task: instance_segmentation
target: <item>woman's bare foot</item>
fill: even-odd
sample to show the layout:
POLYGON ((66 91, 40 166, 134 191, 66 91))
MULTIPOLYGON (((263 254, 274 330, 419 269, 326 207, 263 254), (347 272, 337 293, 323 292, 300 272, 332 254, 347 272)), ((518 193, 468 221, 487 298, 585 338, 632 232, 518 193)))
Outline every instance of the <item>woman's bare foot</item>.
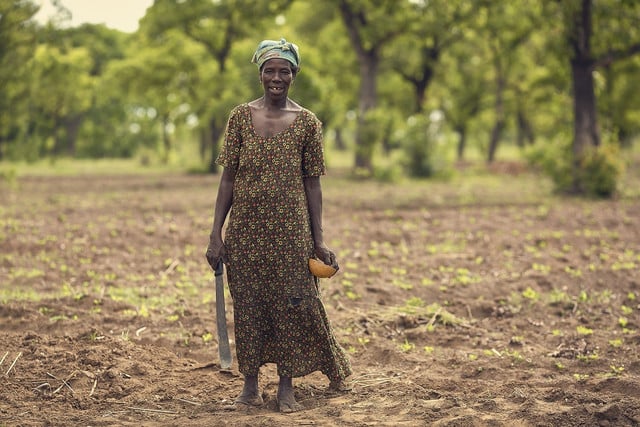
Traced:
POLYGON ((236 398, 235 403, 250 406, 260 406, 264 403, 261 395, 258 389, 258 381, 257 376, 246 376, 244 384, 243 389, 240 395, 236 398))
POLYGON ((277 402, 279 411, 283 413, 291 413, 299 411, 305 408, 295 400, 294 391, 291 377, 280 377, 277 396, 277 402))

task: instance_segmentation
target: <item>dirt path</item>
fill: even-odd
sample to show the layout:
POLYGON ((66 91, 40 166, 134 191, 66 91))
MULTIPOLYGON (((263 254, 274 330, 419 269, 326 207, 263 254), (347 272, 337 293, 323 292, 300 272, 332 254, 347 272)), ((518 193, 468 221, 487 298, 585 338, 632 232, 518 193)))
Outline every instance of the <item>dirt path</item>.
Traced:
POLYGON ((0 182, 0 426, 137 426, 141 425, 280 426, 548 426, 640 426, 640 200, 597 202, 549 199, 521 190, 532 181, 512 182, 502 189, 425 183, 420 187, 389 186, 325 179, 325 232, 330 246, 338 253, 342 268, 338 276, 322 282, 324 300, 338 338, 350 354, 354 368, 352 393, 328 393, 326 379, 317 373, 295 381, 296 393, 306 410, 287 416, 275 411, 276 376, 274 366, 265 367, 260 378, 266 405, 242 412, 226 410, 243 383, 234 366, 230 374, 218 371, 213 278, 203 258, 217 178, 205 176, 68 177, 22 179, 13 187, 0 182))

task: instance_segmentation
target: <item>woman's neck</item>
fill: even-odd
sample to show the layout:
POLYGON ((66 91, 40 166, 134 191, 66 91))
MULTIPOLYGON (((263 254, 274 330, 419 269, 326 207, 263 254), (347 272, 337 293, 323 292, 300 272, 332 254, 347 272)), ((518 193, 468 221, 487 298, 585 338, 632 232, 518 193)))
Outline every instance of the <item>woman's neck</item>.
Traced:
POLYGON ((264 96, 263 95, 262 102, 263 107, 269 110, 286 110, 288 106, 289 102, 288 103, 288 98, 280 99, 276 99, 276 100, 268 98, 264 96))
POLYGON ((299 105, 288 98, 274 100, 263 96, 250 103, 254 108, 261 108, 265 109, 269 111, 300 111, 301 107, 299 105))

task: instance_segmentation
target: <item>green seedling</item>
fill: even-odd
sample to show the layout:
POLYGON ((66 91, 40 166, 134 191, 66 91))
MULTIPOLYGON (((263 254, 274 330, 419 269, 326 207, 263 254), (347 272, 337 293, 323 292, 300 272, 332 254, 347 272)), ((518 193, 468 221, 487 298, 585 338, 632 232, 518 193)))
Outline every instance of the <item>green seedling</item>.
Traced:
POLYGON ((633 308, 623 305, 622 304, 621 309, 622 311, 625 316, 629 316, 630 315, 633 313, 633 308))
POLYGON ((618 322, 619 326, 623 327, 621 328, 626 328, 628 324, 628 320, 626 317, 622 316, 620 318, 619 316, 618 322))
POLYGON ((368 267, 368 271, 371 273, 378 274, 382 272, 382 268, 378 266, 373 265, 369 265, 368 267))
POLYGON ((420 298, 418 297, 412 297, 407 300, 405 304, 405 308, 413 312, 414 313, 416 312, 416 308, 422 308, 426 306, 425 302, 420 298))
POLYGON ((397 278, 394 278, 391 283, 393 284, 393 285, 405 290, 411 290, 413 289, 413 285, 397 278))
POLYGON ((391 271, 394 276, 403 276, 407 274, 407 270, 403 268, 393 267, 392 267, 391 271))
POLYGON ((513 361, 514 362, 519 363, 525 360, 524 356, 519 352, 515 350, 513 351, 505 350, 505 352, 504 353, 510 357, 513 361))
POLYGON ((628 261, 624 262, 614 262, 611 266, 611 270, 613 271, 628 270, 633 270, 637 267, 635 263, 631 261, 628 261))
POLYGON ((614 348, 618 348, 622 346, 623 342, 623 339, 611 339, 613 340, 609 340, 609 345, 614 348))
POLYGON ((545 275, 549 274, 551 270, 551 267, 544 264, 534 263, 533 262, 532 267, 533 270, 542 274, 545 275))
POLYGON ((432 279, 428 278, 422 278, 421 281, 421 285, 427 287, 433 286, 434 282, 432 279))
POLYGON ((576 357, 578 361, 579 360, 585 362, 589 362, 594 361, 599 359, 599 358, 598 354, 594 352, 595 353, 593 353, 586 355, 579 355, 576 357))
POLYGON ((578 268, 574 268, 567 266, 564 270, 565 272, 574 278, 577 278, 582 276, 582 271, 578 268))
POLYGON ((522 296, 527 299, 533 302, 534 302, 540 299, 540 294, 536 291, 531 288, 532 287, 528 287, 522 292, 522 296))
POLYGON ((610 366, 613 375, 617 376, 621 375, 624 371, 625 370, 624 366, 621 366, 617 367, 613 365, 610 366))
POLYGON ((364 348, 366 348, 366 346, 370 341, 370 339, 366 337, 358 337, 358 343, 364 348))
POLYGON ((513 345, 517 345, 522 346, 524 343, 524 337, 522 336, 512 336, 509 342, 509 343, 513 345))
POLYGON ((560 305, 568 304, 571 300, 571 299, 567 293, 563 291, 556 289, 554 289, 550 292, 549 297, 549 304, 553 306, 560 305))
POLYGON ((605 289, 597 295, 597 299, 598 303, 605 304, 610 304, 611 300, 614 296, 613 292, 611 290, 605 289))
POLYGON ((346 289, 352 289, 354 285, 352 281, 345 278, 341 280, 341 285, 346 289))
POLYGON ((350 290, 345 291, 345 295, 348 299, 353 300, 357 300, 361 298, 358 294, 350 290))
POLYGON ((589 301, 589 297, 586 291, 582 290, 579 294, 578 299, 580 302, 585 303, 589 301))
POLYGON ((412 351, 414 348, 415 350, 415 344, 408 341, 409 340, 405 338, 405 339, 404 343, 400 345, 400 348, 402 352, 406 353, 412 351))
POLYGON ((581 325, 580 325, 576 327, 576 331, 579 335, 583 335, 585 336, 593 334, 593 329, 591 329, 581 325))

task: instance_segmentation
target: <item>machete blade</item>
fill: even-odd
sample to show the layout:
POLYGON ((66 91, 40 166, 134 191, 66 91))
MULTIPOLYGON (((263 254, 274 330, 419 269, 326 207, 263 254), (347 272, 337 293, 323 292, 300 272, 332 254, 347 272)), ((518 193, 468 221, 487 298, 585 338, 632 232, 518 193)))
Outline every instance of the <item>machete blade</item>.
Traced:
POLYGON ((226 312, 224 294, 224 265, 221 259, 217 265, 215 271, 216 293, 216 319, 218 339, 220 365, 221 369, 228 370, 231 366, 232 362, 232 358, 229 341, 226 318, 226 312))

